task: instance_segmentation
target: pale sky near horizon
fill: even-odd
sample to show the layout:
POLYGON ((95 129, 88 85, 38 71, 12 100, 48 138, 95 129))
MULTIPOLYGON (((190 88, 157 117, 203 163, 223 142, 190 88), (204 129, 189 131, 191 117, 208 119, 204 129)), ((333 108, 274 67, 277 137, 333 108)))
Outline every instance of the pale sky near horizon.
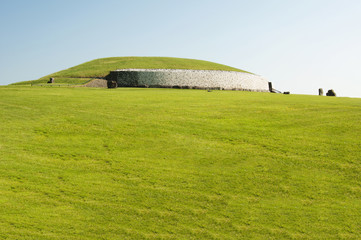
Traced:
POLYGON ((261 75, 273 83, 274 88, 292 93, 316 95, 321 87, 326 91, 333 88, 338 96, 361 97, 361 0, 186 0, 51 0, 0 0, 0 86, 20 81, 31 80, 98 58, 118 56, 162 56, 200 59, 228 65, 261 75))

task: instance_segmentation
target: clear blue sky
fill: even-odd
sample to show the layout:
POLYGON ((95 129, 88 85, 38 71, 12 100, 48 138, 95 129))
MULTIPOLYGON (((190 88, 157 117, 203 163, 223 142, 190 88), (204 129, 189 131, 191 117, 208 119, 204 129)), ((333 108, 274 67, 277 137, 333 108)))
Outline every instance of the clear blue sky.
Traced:
POLYGON ((163 56, 201 59, 228 65, 259 74, 271 81, 276 89, 302 94, 317 94, 318 88, 322 87, 325 91, 332 88, 341 96, 361 97, 361 0, 189 0, 18 0, 0 0, 0 86, 19 81, 32 80, 54 72, 98 58, 117 56, 163 56))

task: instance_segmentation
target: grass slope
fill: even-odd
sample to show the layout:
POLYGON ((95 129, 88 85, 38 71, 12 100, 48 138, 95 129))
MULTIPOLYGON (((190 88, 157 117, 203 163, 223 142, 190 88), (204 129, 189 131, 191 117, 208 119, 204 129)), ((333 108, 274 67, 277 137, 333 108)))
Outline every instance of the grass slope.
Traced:
MULTIPOLYGON (((162 57, 112 57, 110 58, 104 58, 91 61, 45 76, 37 80, 32 81, 33 84, 42 83, 46 83, 49 79, 51 77, 55 78, 56 83, 66 83, 67 79, 74 79, 71 81, 77 81, 78 78, 102 78, 109 74, 110 71, 118 69, 136 68, 147 69, 184 69, 207 70, 215 70, 234 71, 245 72, 245 71, 224 65, 201 60, 178 58, 162 57)), ((15 83, 18 85, 30 84, 28 80, 27 82, 15 83)))
POLYGON ((162 89, 107 89, 0 87, 0 239, 311 239, 361 239, 361 158, 360 139, 361 99, 355 99, 229 91, 214 91, 162 89))
POLYGON ((57 85, 55 86, 62 85, 82 85, 91 81, 94 78, 70 78, 60 77, 62 78, 57 78, 53 84, 47 84, 49 78, 42 78, 37 80, 25 81, 14 83, 10 85, 42 85, 46 84, 48 86, 57 85))

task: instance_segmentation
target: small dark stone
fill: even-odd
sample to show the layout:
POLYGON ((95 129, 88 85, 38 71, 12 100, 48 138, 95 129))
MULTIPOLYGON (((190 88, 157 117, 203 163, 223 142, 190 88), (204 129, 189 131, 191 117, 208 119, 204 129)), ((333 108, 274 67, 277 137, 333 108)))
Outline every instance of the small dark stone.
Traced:
POLYGON ((107 81, 107 87, 110 88, 117 88, 118 85, 116 81, 107 81))
POLYGON ((283 94, 290 94, 289 90, 288 92, 284 92, 283 94))
POLYGON ((336 94, 333 89, 329 90, 328 91, 326 94, 326 96, 336 96, 336 94))

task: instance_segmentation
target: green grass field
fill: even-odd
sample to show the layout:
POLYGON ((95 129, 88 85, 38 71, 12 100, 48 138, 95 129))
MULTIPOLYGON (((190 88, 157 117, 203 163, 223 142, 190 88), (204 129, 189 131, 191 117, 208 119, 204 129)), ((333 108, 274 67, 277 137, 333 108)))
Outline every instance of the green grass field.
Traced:
POLYGON ((94 60, 48 75, 36 80, 19 82, 12 85, 45 84, 51 77, 55 78, 55 84, 69 84, 67 83, 76 84, 83 84, 93 78, 105 78, 109 73, 111 71, 119 69, 138 68, 143 69, 181 69, 204 70, 214 70, 233 71, 246 72, 246 71, 221 64, 211 62, 202 60, 178 58, 166 57, 112 57, 108 58, 103 58, 94 60))
POLYGON ((121 88, 115 89, 22 87, 9 86, 0 88, 0 239, 361 239, 361 99, 341 98, 232 91, 219 91, 121 88))

